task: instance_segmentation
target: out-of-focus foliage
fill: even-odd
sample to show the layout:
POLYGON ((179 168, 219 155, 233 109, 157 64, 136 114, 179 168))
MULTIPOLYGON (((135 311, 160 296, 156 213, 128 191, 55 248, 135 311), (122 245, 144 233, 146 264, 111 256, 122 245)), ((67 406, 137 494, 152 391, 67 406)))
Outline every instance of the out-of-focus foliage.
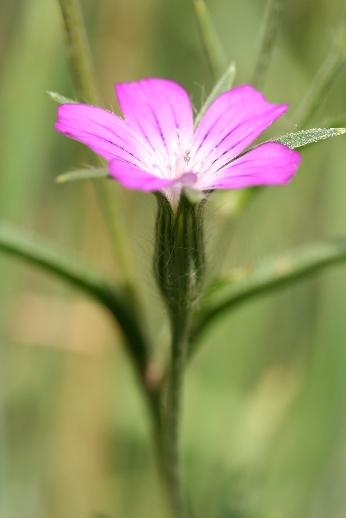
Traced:
MULTIPOLYGON (((346 513, 346 406, 346 272, 343 266, 314 279, 243 307, 208 331, 188 371, 184 413, 184 451, 192 508, 197 518, 325 518, 343 518, 346 513)), ((164 511, 153 458, 145 409, 121 346, 121 337, 101 308, 52 279, 16 261, 0 256, 0 518, 163 517, 164 511)), ((88 182, 55 183, 56 175, 93 163, 80 146, 53 132, 56 105, 45 92, 54 90, 74 99, 57 2, 53 0, 2 0, 0 23, 0 130, 1 134, 0 175, 0 218, 41 234, 73 250, 109 274, 119 276, 92 188, 88 182)), ((346 235, 346 210, 345 141, 343 136, 306 150, 299 174, 288 187, 263 189, 238 222, 228 221, 231 193, 214 194, 209 203, 207 237, 210 261, 209 274, 253 263, 311 239, 346 235)), ((191 93, 198 111, 213 82, 200 40, 192 2, 181 0, 83 0, 82 5, 86 15, 99 84, 106 107, 115 108, 112 83, 147 76, 165 76, 180 81, 191 93)), ((291 0, 285 4, 281 29, 263 90, 273 102, 288 102, 291 110, 267 135, 278 135, 296 130, 295 112, 339 28, 342 0, 291 0)), ((166 334, 163 311, 151 277, 152 228, 155 204, 152 196, 122 190, 112 183, 109 191, 118 190, 134 255, 139 287, 146 303, 146 317, 159 349, 165 354, 166 334)), ((209 0, 208 5, 224 46, 227 60, 237 63, 236 85, 251 77, 260 39, 266 4, 263 0, 209 0)), ((346 111, 346 75, 342 69, 311 122, 311 127, 322 127, 327 120, 340 119, 346 111)))

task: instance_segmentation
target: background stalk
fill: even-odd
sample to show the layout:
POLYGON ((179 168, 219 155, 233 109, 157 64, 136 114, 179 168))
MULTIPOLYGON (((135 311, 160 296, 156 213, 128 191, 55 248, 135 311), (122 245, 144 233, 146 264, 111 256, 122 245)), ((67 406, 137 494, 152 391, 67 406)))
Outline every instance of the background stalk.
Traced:
POLYGON ((76 92, 78 99, 84 102, 95 103, 99 102, 96 85, 94 79, 95 75, 92 64, 91 56, 79 0, 59 0, 60 7, 63 19, 67 41, 70 61, 71 65, 71 71, 76 92))
POLYGON ((211 74, 214 80, 215 81, 219 79, 226 69, 228 62, 225 55, 224 49, 212 20, 207 6, 204 0, 194 0, 194 6, 201 39, 204 49, 205 54, 211 74))
MULTIPOLYGON (((157 387, 152 387, 147 377, 147 373, 150 360, 150 348, 141 328, 139 304, 129 243, 124 228, 123 212, 119 201, 116 197, 116 192, 112 192, 113 199, 111 205, 108 199, 109 193, 106 185, 101 182, 92 182, 106 228, 113 244, 113 250, 117 264, 121 274, 121 280, 125 294, 128 298, 129 305, 128 312, 132 313, 133 329, 138 329, 139 333, 127 341, 127 346, 137 374, 137 378, 145 394, 149 412, 154 422, 158 420, 160 411, 159 395, 157 387)), ((61 10, 69 53, 71 70, 77 95, 85 102, 98 104, 99 100, 89 45, 83 17, 79 0, 58 0, 61 10)))
POLYGON ((336 49, 334 45, 325 60, 321 65, 316 75, 296 111, 294 118, 296 120, 299 127, 303 127, 310 123, 330 89, 335 79, 343 68, 345 63, 345 56, 344 49, 336 49))
POLYGON ((262 87, 266 77, 269 66, 271 61, 280 24, 282 5, 282 0, 269 0, 267 10, 263 31, 260 47, 251 83, 258 88, 262 87))
MULTIPOLYGON (((92 104, 98 104, 99 101, 90 51, 83 17, 79 0, 58 0, 63 18, 64 26, 69 54, 71 71, 77 96, 80 100, 92 104)), ((106 185, 101 182, 99 183, 94 183, 94 187, 96 195, 105 224, 112 241, 114 254, 119 268, 128 290, 133 298, 135 293, 134 270, 131 265, 132 263, 129 244, 124 229, 123 212, 121 208, 120 201, 116 197, 116 193, 112 192, 113 201, 111 206, 108 200, 108 190, 106 185)))

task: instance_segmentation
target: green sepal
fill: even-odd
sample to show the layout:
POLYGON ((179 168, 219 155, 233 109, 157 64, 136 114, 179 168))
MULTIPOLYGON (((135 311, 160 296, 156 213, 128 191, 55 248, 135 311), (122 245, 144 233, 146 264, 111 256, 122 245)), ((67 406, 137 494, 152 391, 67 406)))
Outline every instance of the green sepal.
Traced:
POLYGON ((192 203, 183 193, 176 211, 173 211, 169 202, 164 195, 157 192, 156 196, 158 204, 155 232, 155 246, 153 263, 156 282, 165 301, 171 315, 175 315, 179 312, 184 312, 189 310, 199 296, 203 282, 205 266, 203 234, 203 202, 192 203))

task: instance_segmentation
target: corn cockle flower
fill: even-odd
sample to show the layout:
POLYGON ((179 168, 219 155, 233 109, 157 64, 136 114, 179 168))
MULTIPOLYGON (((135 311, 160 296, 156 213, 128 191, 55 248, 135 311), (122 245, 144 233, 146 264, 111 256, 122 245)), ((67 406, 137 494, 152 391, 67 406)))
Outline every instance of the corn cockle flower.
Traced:
POLYGON ((122 83, 115 86, 117 98, 124 118, 104 109, 85 104, 62 104, 58 110, 58 117, 55 127, 58 131, 73 139, 82 142, 107 161, 110 174, 126 188, 144 191, 162 191, 174 206, 184 186, 199 191, 211 191, 217 189, 235 189, 261 185, 282 184, 288 182, 295 173, 300 163, 300 154, 277 142, 265 142, 245 152, 260 134, 287 110, 287 104, 270 104, 261 93, 249 85, 238 86, 218 96, 208 108, 195 129, 193 119, 193 110, 188 94, 180 85, 170 80, 150 78, 130 83, 122 83))

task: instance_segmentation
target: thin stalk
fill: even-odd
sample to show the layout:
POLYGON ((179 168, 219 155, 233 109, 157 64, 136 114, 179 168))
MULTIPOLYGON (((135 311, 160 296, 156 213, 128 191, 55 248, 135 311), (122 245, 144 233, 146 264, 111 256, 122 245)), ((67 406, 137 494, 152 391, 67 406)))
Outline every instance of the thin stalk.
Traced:
POLYGON ((204 0, 194 0, 194 5, 199 28, 200 35, 210 70, 214 80, 218 80, 226 69, 228 63, 225 54, 223 47, 213 23, 213 22, 206 4, 204 0))
POLYGON ((109 234, 113 242, 113 251, 119 270, 122 275, 124 284, 132 299, 135 297, 135 277, 131 254, 127 236, 123 230, 124 228, 123 214, 119 202, 119 197, 116 197, 116 193, 112 192, 113 199, 112 206, 109 201, 109 191, 103 181, 99 182, 92 182, 102 215, 109 234))
MULTIPOLYGON (((141 325, 138 318, 138 303, 136 293, 133 269, 131 265, 131 258, 129 245, 124 230, 123 215, 120 204, 115 195, 111 206, 108 199, 108 190, 105 183, 92 183, 105 225, 113 244, 113 250, 117 265, 121 273, 124 292, 132 306, 128 310, 128 314, 132 313, 130 322, 126 322, 129 331, 138 329, 141 333, 137 333, 127 341, 127 347, 137 372, 139 381, 145 392, 150 413, 155 414, 158 406, 156 394, 147 386, 146 373, 149 357, 149 346, 146 340, 142 339, 141 325)), ((82 100, 89 103, 97 104, 99 100, 97 90, 90 51, 81 8, 79 0, 58 0, 62 14, 70 58, 70 66, 77 95, 82 100)))
POLYGON ((343 12, 340 17, 341 20, 339 25, 336 29, 334 37, 330 48, 325 60, 320 66, 310 86, 297 109, 294 117, 299 126, 305 126, 312 118, 329 91, 332 84, 338 74, 342 69, 345 64, 346 56, 346 12, 344 7, 343 12))
MULTIPOLYGON (((77 95, 85 102, 97 104, 98 100, 97 88, 95 83, 91 57, 83 18, 79 0, 58 0, 61 8, 70 56, 71 69, 74 80, 77 95)), ((131 297, 132 306, 137 305, 133 268, 131 268, 131 261, 130 250, 124 229, 122 212, 119 203, 114 199, 111 207, 108 201, 108 190, 104 184, 95 184, 94 188, 106 226, 112 239, 117 262, 123 276, 128 293, 131 297)), ((137 370, 139 380, 145 394, 149 412, 151 416, 154 429, 158 427, 160 420, 160 392, 158 387, 151 387, 147 375, 149 361, 148 354, 149 348, 145 342, 141 340, 140 334, 129 342, 132 347, 132 358, 137 370)), ((133 313, 133 324, 130 328, 136 329, 137 321, 133 313)))
MULTIPOLYGON (((93 104, 98 104, 99 98, 95 81, 95 74, 93 68, 90 50, 79 0, 58 0, 60 7, 63 19, 70 59, 70 65, 77 96, 85 102, 93 104)), ((114 199, 111 206, 108 199, 108 190, 106 184, 100 183, 98 184, 93 184, 102 215, 109 234, 113 243, 113 249, 117 262, 119 268, 123 276, 126 285, 133 296, 135 293, 134 270, 131 266, 131 256, 128 241, 124 231, 123 216, 119 202, 113 192, 114 199)))
POLYGON ((275 43, 279 28, 282 8, 282 0, 269 0, 267 10, 266 17, 264 25, 262 38, 258 55, 254 71, 253 73, 252 84, 260 88, 264 82, 269 66, 273 53, 275 43))
POLYGON ((97 88, 94 80, 95 74, 93 68, 90 50, 88 43, 86 31, 79 0, 58 0, 60 5, 66 35, 72 74, 76 93, 79 99, 85 102, 94 103, 98 103, 98 99, 97 88))
POLYGON ((173 518, 187 518, 186 498, 184 490, 182 465, 180 447, 180 424, 182 412, 182 402, 184 377, 187 349, 187 341, 189 325, 189 320, 184 314, 172 321, 172 335, 170 371, 167 381, 165 396, 165 404, 162 422, 161 437, 161 455, 163 456, 162 469, 167 493, 171 508, 173 518))

